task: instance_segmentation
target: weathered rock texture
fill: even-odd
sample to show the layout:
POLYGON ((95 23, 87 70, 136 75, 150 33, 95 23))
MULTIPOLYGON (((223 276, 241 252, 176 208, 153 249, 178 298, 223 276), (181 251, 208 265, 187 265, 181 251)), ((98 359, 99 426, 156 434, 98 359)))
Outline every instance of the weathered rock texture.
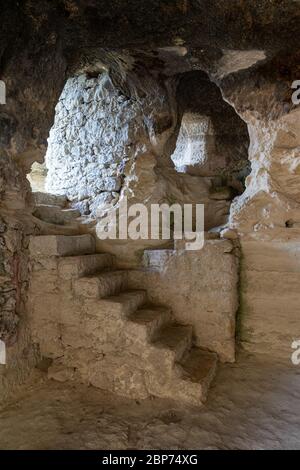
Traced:
POLYGON ((47 173, 47 169, 45 163, 41 164, 37 162, 34 162, 31 167, 31 170, 29 174, 28 172, 27 178, 30 184, 32 192, 45 192, 45 186, 47 173))

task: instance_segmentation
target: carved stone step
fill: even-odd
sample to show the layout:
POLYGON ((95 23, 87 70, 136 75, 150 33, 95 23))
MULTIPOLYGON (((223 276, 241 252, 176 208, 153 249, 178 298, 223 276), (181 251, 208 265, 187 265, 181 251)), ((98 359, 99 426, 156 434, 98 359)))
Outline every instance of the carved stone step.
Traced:
POLYGON ((70 236, 79 235, 83 233, 81 229, 80 224, 77 220, 71 224, 65 225, 60 225, 49 223, 39 219, 35 218, 34 221, 35 225, 39 230, 39 234, 42 235, 61 235, 70 236))
POLYGON ((161 328, 166 325, 170 322, 172 318, 172 314, 170 309, 163 307, 149 306, 145 306, 135 312, 128 318, 129 322, 128 328, 130 331, 132 337, 135 336, 144 341, 150 340, 156 336, 161 328))
POLYGON ((183 326, 175 324, 171 324, 173 325, 168 325, 161 329, 156 339, 152 344, 152 350, 151 355, 154 364, 158 364, 164 357, 164 361, 169 362, 170 366, 181 359, 186 351, 190 350, 192 343, 192 326, 183 326), (156 356, 156 360, 154 360, 154 356, 156 356))
POLYGON ((73 256, 61 258, 58 259, 57 265, 59 276, 65 279, 79 278, 83 276, 91 275, 95 273, 108 268, 112 268, 114 264, 114 256, 107 253, 101 254, 95 254, 79 256, 73 256))
POLYGON ((46 222, 58 225, 63 225, 74 222, 81 214, 79 210, 73 209, 62 209, 61 207, 52 205, 37 205, 33 211, 33 215, 37 218, 46 222))
POLYGON ((114 314, 119 315, 124 318, 128 316, 137 310, 146 303, 147 299, 147 294, 145 290, 130 290, 132 291, 127 291, 116 296, 112 296, 107 298, 101 299, 98 303, 98 307, 100 311, 105 311, 107 315, 114 314))
POLYGON ((73 281, 73 288, 75 295, 87 298, 91 298, 100 299, 106 297, 115 295, 126 289, 128 284, 128 278, 127 271, 109 271, 100 274, 96 276, 84 277, 73 281))
POLYGON ((153 371, 153 373, 146 376, 147 387, 150 393, 158 397, 167 398, 182 402, 190 405, 201 406, 206 400, 209 387, 216 373, 217 361, 217 355, 194 347, 191 350, 186 352, 180 362, 175 364, 169 375, 164 373, 163 362, 160 362, 160 367, 153 371))
POLYGON ((66 256, 90 254, 95 253, 95 241, 92 235, 86 234, 84 235, 67 236, 63 235, 51 235, 35 236, 31 237, 29 247, 30 253, 33 258, 56 256, 66 256))
POLYGON ((58 206, 62 208, 66 207, 68 200, 66 196, 56 195, 48 193, 40 192, 33 192, 31 197, 32 203, 36 206, 41 205, 45 205, 58 206))
POLYGON ((182 361, 176 366, 179 376, 179 378, 174 381, 174 391, 178 400, 183 401, 196 406, 206 401, 209 388, 216 373, 218 359, 216 354, 203 350, 199 348, 193 347, 191 351, 185 355, 182 361))

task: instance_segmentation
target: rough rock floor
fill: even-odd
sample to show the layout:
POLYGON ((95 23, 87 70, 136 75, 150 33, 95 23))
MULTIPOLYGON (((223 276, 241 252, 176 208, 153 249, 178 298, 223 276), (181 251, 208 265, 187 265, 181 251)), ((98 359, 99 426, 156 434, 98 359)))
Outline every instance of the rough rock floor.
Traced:
POLYGON ((211 390, 207 404, 201 409, 184 407, 166 400, 155 399, 139 402, 112 397, 94 388, 67 385, 45 380, 41 377, 19 394, 18 398, 0 410, 0 449, 194 449, 300 449, 300 365, 298 367, 261 356, 254 357, 243 353, 236 364, 221 366, 211 390))

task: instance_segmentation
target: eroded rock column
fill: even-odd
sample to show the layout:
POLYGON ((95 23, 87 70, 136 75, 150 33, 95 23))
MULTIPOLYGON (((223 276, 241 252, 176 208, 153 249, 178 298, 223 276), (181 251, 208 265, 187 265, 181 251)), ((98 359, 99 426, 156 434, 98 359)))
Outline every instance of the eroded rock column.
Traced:
POLYGON ((243 258, 242 263, 240 291, 241 301, 239 317, 239 334, 243 347, 254 352, 270 353, 275 357, 282 356, 289 361, 292 353, 291 344, 300 334, 299 308, 300 298, 299 286, 300 278, 300 204, 300 174, 299 170, 300 122, 300 109, 292 106, 289 83, 280 81, 280 77, 276 77, 273 82, 264 82, 263 86, 257 85, 261 79, 257 78, 256 84, 248 77, 249 91, 246 81, 229 94, 231 101, 248 125, 250 140, 249 157, 252 169, 251 173, 246 180, 246 189, 243 195, 237 198, 231 206, 230 226, 236 229, 240 237, 243 258))

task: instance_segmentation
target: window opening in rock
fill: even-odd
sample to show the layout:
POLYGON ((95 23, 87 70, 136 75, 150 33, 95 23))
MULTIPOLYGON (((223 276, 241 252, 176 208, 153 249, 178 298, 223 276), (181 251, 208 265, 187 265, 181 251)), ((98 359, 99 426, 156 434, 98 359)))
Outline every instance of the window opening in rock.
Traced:
POLYGON ((177 90, 178 114, 178 136, 174 152, 171 157, 178 172, 201 176, 214 178, 213 183, 215 187, 215 197, 220 198, 225 197, 231 199, 244 191, 246 177, 250 172, 250 163, 248 159, 249 136, 246 124, 229 104, 223 100, 220 89, 202 72, 196 71, 182 74, 177 90))

